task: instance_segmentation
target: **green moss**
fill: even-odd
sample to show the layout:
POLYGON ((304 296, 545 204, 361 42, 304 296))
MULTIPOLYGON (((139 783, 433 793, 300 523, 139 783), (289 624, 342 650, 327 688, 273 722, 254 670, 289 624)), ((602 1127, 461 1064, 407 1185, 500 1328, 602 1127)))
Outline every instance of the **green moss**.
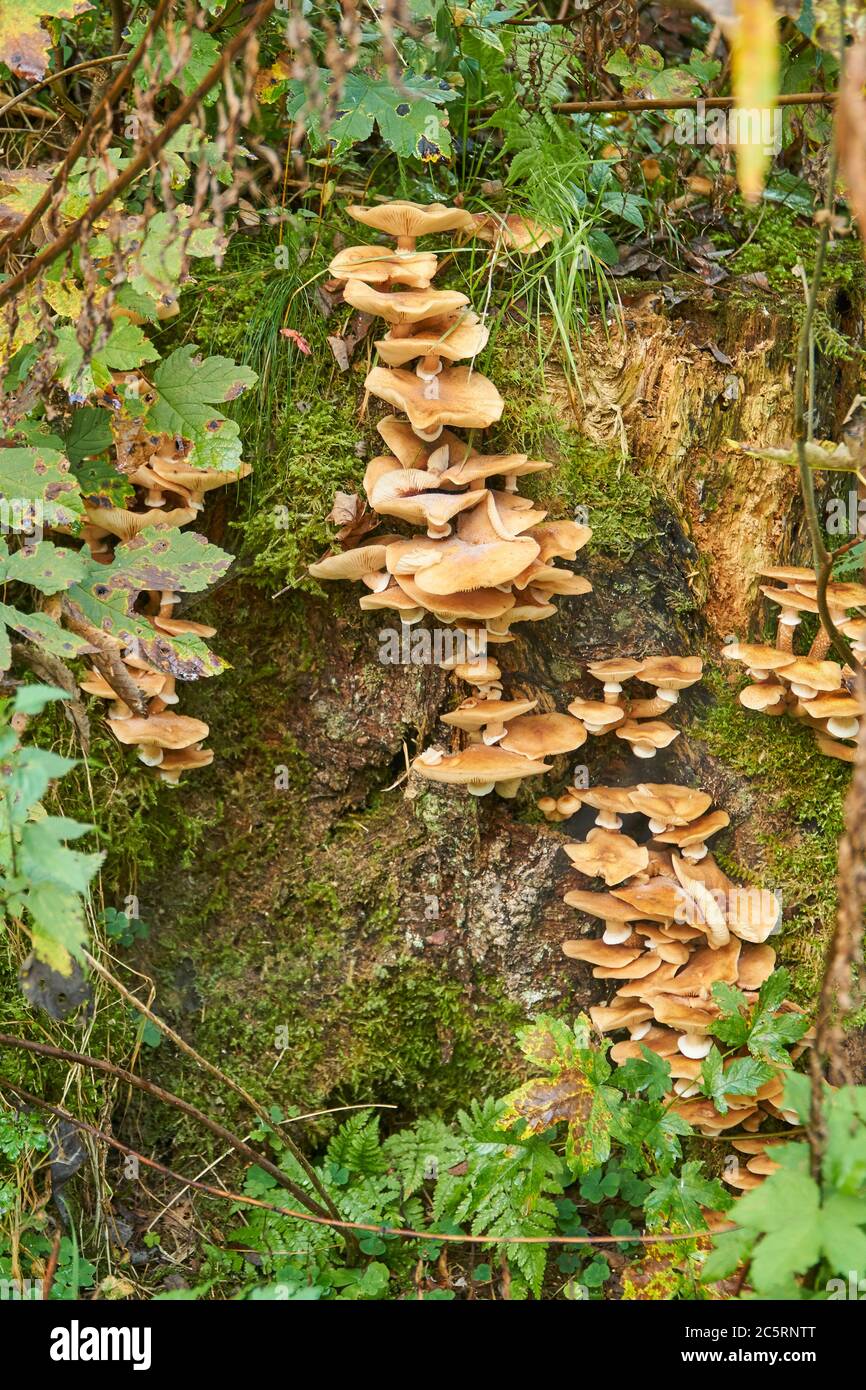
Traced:
POLYGON ((732 851, 721 849, 716 856, 724 869, 740 882, 757 883, 780 893, 785 918, 780 947, 782 962, 791 968, 797 997, 806 1004, 813 999, 821 976, 823 954, 837 911, 835 881, 838 841, 844 826, 844 801, 849 775, 846 765, 822 755, 809 732, 788 718, 765 718, 744 709, 721 673, 705 671, 705 682, 713 696, 713 704, 693 728, 693 737, 704 739, 709 751, 734 771, 748 778, 754 802, 755 843, 760 847, 764 862, 759 866, 741 862, 732 851))

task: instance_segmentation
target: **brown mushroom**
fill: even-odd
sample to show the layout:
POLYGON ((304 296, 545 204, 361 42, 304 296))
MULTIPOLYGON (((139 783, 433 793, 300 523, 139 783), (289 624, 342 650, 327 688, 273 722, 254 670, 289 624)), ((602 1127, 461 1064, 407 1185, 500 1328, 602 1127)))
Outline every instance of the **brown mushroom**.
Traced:
POLYGON ((679 735, 679 731, 662 721, 649 720, 638 722, 630 718, 615 729, 616 737, 629 743, 636 757, 646 759, 654 757, 657 751, 670 745, 679 735))
POLYGON ((571 843, 564 846, 565 852, 579 870, 591 877, 602 877, 609 888, 613 887, 645 869, 649 861, 648 851, 628 836, 618 832, 596 827, 589 831, 584 843, 571 843))
POLYGON ((446 754, 435 748, 427 749, 413 760, 412 769, 426 779, 452 785, 463 785, 472 795, 483 796, 502 785, 510 790, 513 783, 528 777, 540 775, 550 770, 550 765, 503 749, 500 745, 473 744, 458 753, 446 754))
POLYGON ((139 749, 138 758, 148 766, 158 766, 163 760, 164 751, 185 749, 200 743, 209 733, 208 725, 200 720, 177 714, 158 714, 151 716, 108 721, 109 726, 119 742, 129 745, 137 745, 139 749))

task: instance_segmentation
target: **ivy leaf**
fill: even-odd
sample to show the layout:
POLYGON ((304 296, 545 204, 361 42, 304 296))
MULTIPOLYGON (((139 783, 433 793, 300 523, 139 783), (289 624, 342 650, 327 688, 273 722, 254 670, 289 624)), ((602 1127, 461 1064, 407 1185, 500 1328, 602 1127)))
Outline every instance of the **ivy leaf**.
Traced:
POLYGON ((4 4, 0 10, 0 62, 5 63, 15 75, 31 81, 37 81, 44 78, 52 45, 51 34, 40 24, 42 19, 70 19, 94 8, 87 0, 15 0, 14 4, 4 4))
POLYGON ((52 595, 68 589, 72 584, 81 581, 87 564, 78 552, 62 548, 47 541, 42 541, 33 546, 28 546, 13 553, 8 559, 0 557, 0 582, 15 581, 27 584, 46 595, 52 595))
POLYGON ((202 467, 231 470, 239 466, 241 454, 238 425, 213 408, 216 403, 234 400, 258 379, 255 372, 224 357, 199 358, 195 345, 190 344, 178 349, 162 362, 152 378, 158 398, 148 413, 149 426, 156 432, 180 436, 196 445, 188 460, 202 467))
POLYGON ((651 1190, 645 1201, 645 1210, 648 1216, 658 1217, 666 1223, 679 1229, 705 1229, 706 1223, 701 1209, 706 1206, 716 1210, 724 1210, 731 1205, 731 1198, 718 1180, 705 1178, 702 1173, 702 1162, 690 1161, 684 1164, 678 1173, 672 1172, 662 1176, 650 1176, 648 1180, 651 1190))
POLYGON ((41 517, 35 516, 36 521, 50 527, 70 527, 76 529, 84 514, 77 481, 70 471, 69 462, 56 450, 40 447, 0 449, 0 499, 13 507, 23 499, 29 505, 37 504, 37 510, 41 509, 41 517))

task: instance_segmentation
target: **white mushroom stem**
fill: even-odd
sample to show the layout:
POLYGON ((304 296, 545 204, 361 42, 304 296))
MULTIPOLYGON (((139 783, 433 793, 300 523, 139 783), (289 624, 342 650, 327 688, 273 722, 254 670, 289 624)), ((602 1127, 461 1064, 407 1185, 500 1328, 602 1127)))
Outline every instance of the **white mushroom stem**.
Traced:
POLYGON ((504 483, 504 490, 509 493, 516 493, 517 489, 517 475, 512 473, 505 476, 504 483))
POLYGON ((708 1055, 712 1046, 712 1039, 698 1034, 686 1032, 680 1035, 677 1045, 680 1052, 688 1058, 698 1060, 708 1055))
POLYGON ((162 749, 157 744, 145 744, 140 747, 138 754, 139 760, 148 767, 155 767, 162 763, 164 754, 162 749))
POLYGON ((638 757, 644 759, 649 759, 654 757, 657 750, 652 744, 643 742, 635 742, 632 746, 634 754, 638 757))
POLYGON ((519 789, 522 779, 518 778, 501 780, 495 783, 495 789, 498 795, 506 799, 511 799, 515 797, 519 789))
POLYGON ((441 358, 434 356, 425 356, 418 365, 416 369, 416 373, 419 378, 426 382, 430 382, 434 380, 442 370, 443 364, 441 358))
POLYGON ((614 812, 599 810, 596 816, 595 824, 601 828, 616 830, 620 829, 623 823, 621 817, 614 812))
POLYGON ((618 703, 618 697, 622 692, 623 688, 622 684, 615 682, 605 682, 603 688, 605 703, 618 703))
POLYGON ((684 847, 682 853, 683 858, 695 864, 705 857, 708 852, 705 842, 684 847))
POLYGON ((796 609, 788 608, 782 608, 777 627, 777 636, 776 645, 778 650, 791 652, 793 648, 793 637, 795 628, 800 624, 801 620, 799 613, 796 609))
POLYGON ((606 921, 602 940, 605 944, 612 945, 620 945, 630 937, 632 933, 631 926, 628 924, 606 921))
POLYGON ((689 1099, 694 1097, 701 1093, 700 1085, 685 1078, 678 1078, 674 1083, 674 1092, 683 1099, 689 1099))
POLYGON ((752 680, 757 683, 767 682, 770 678, 771 672, 768 670, 757 670, 747 666, 747 673, 752 680))
POLYGON ((471 783, 467 784, 467 789, 470 794, 476 797, 482 797, 488 794, 494 790, 495 783, 491 781, 482 783, 471 783))
POLYGON ((443 425, 441 423, 428 432, 417 429, 414 430, 415 435, 424 442, 433 442, 442 434, 443 425))
POLYGON ((861 723, 855 718, 832 717, 827 722, 827 732, 835 737, 844 739, 857 737, 861 723))
POLYGON ((630 1040, 639 1042, 651 1031, 652 1025, 652 1021, 644 1021, 633 1028, 630 1032, 630 1040))
POLYGON ((630 704, 629 713, 634 718, 652 718, 667 713, 671 705, 677 703, 679 696, 679 692, 675 690, 667 690, 657 689, 655 698, 635 701, 630 704))
POLYGON ((482 739, 483 743, 487 745, 493 745, 500 741, 504 736, 506 731, 504 724, 500 722, 488 724, 483 730, 482 739))
POLYGON ((794 682, 792 682, 790 688, 792 692, 801 700, 808 701, 816 698, 818 691, 811 687, 794 682))
POLYGON ((653 835, 657 835, 665 832, 668 828, 667 822, 654 818, 650 818, 648 822, 649 828, 653 835))
POLYGON ((584 721, 585 731, 591 735, 600 735, 604 733, 607 725, 594 724, 584 721))

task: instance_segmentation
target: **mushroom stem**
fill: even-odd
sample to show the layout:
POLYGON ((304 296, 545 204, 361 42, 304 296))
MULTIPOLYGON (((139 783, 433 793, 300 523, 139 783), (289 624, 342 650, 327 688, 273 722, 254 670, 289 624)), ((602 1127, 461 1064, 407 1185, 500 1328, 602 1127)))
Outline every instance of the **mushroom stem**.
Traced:
POLYGON ((617 813, 600 810, 596 816, 595 824, 602 828, 616 830, 620 829, 623 823, 621 818, 617 813))
POLYGON ((825 658, 829 653, 831 644, 830 637, 824 628, 820 627, 810 647, 808 654, 808 659, 813 660, 820 660, 825 658))
POLYGON ((779 651, 793 652, 793 641, 794 631, 801 621, 797 610, 783 608, 778 621, 776 637, 776 646, 779 651))
POLYGON ((712 1046, 712 1039, 695 1033, 684 1032, 679 1038, 677 1045, 680 1052, 685 1056, 694 1060, 699 1060, 708 1055, 712 1046))
POLYGON ((494 782, 486 782, 484 783, 468 783, 467 788, 468 794, 478 797, 483 797, 493 791, 495 784, 494 782))
POLYGON ((679 696, 679 692, 674 690, 669 691, 657 690, 655 699, 635 700, 629 704, 628 710, 630 718, 652 718, 669 712, 671 705, 677 703, 679 696))

